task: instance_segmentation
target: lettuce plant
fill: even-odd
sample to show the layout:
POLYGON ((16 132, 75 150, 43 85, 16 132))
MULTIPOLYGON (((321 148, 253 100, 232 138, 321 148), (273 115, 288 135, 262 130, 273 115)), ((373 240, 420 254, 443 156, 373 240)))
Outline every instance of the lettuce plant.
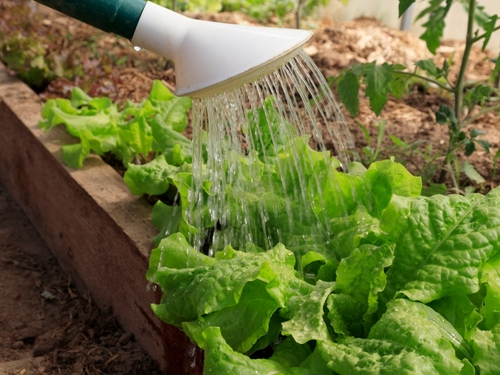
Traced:
MULTIPOLYGON (((159 200, 153 208, 152 219, 159 231, 146 277, 161 288, 164 297, 151 308, 160 319, 181 329, 205 351, 204 374, 219 374, 498 374, 500 355, 500 187, 487 194, 421 196, 422 181, 393 160, 373 162, 368 169, 354 161, 346 173, 339 171, 340 162, 328 154, 310 149, 307 137, 283 138, 277 152, 261 157, 251 154, 237 156, 242 170, 236 184, 229 183, 224 192, 227 209, 223 218, 214 216, 207 203, 211 194, 211 177, 204 168, 202 186, 196 184, 191 163, 191 141, 180 135, 183 118, 169 92, 155 85, 148 104, 129 105, 129 111, 146 113, 147 134, 152 137, 156 158, 142 165, 129 164, 124 180, 134 194, 163 194, 174 187, 178 194, 172 206, 159 200), (295 203, 288 195, 290 191, 275 186, 297 186, 297 175, 291 165, 301 165, 305 200, 295 203), (211 242, 212 256, 204 255, 194 244, 195 235, 225 239, 211 242), (241 223, 242 217, 255 228, 251 243, 245 241, 241 223), (264 227, 257 225, 264 210, 268 214, 264 227), (203 198, 192 206, 194 193, 203 198)), ((102 128, 97 118, 120 118, 105 100, 91 99, 76 90, 71 101, 55 101, 44 108, 45 121, 40 124, 49 127, 63 121, 70 131, 81 131, 80 124, 86 121, 91 145, 102 128)), ((229 169, 236 157, 229 152, 221 164, 229 169)), ((248 130, 269 125, 257 118, 248 130)))
POLYGON ((140 164, 151 160, 150 154, 164 153, 174 163, 182 164, 189 154, 190 141, 181 134, 187 125, 187 112, 191 105, 191 99, 174 96, 160 81, 154 81, 151 92, 148 98, 140 103, 127 102, 123 108, 119 109, 117 104, 105 97, 91 98, 76 86, 72 91, 70 99, 49 99, 42 108, 42 119, 38 125, 45 131, 49 131, 55 126, 64 124, 68 133, 79 139, 79 143, 63 146, 62 150, 64 161, 73 168, 81 168, 84 160, 92 151, 99 155, 112 152, 125 166, 132 162, 140 164), (170 146, 165 137, 175 137, 177 148, 173 151, 174 145, 170 146))
MULTIPOLYGON (((258 241, 251 244, 241 242, 219 248, 212 257, 200 253, 190 242, 191 226, 182 208, 175 213, 171 207, 158 202, 154 215, 159 229, 165 231, 165 217, 174 218, 176 232, 163 238, 157 237, 158 247, 153 250, 147 277, 161 287, 163 294, 161 302, 152 306, 159 318, 180 328, 205 351, 205 373, 230 374, 495 374, 500 355, 495 341, 499 326, 498 261, 500 253, 500 188, 485 195, 420 197, 421 180, 409 174, 401 165, 390 160, 375 162, 367 169, 354 162, 348 173, 337 171, 338 163, 332 158, 329 164, 322 158, 311 159, 312 151, 302 139, 295 139, 285 146, 280 154, 266 159, 267 171, 277 170, 273 164, 286 159, 286 155, 299 148, 305 160, 316 160, 308 173, 321 175, 324 207, 311 207, 316 216, 309 222, 297 220, 294 226, 285 226, 274 204, 285 199, 275 190, 264 188, 275 179, 294 177, 276 174, 268 176, 262 191, 255 191, 255 185, 248 184, 246 193, 238 189, 238 194, 253 194, 259 205, 268 205, 270 214, 268 225, 296 231, 282 235, 286 240, 265 252, 258 241), (336 189, 327 189, 330 179, 336 180, 336 189), (321 229, 304 231, 307 225, 321 229)), ((170 182, 189 184, 188 171, 170 171, 170 182)), ((180 205, 184 205, 187 194, 181 194, 180 205)), ((216 226, 215 221, 206 220, 206 226, 216 226)), ((228 187, 226 194, 236 194, 228 187)))

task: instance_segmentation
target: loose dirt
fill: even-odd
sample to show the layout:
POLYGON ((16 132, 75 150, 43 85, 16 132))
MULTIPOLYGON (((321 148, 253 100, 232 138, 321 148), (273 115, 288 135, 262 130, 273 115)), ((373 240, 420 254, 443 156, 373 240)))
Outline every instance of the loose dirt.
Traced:
POLYGON ((100 311, 94 304, 90 295, 83 295, 78 292, 62 271, 24 214, 8 194, 4 186, 0 185, 0 375, 15 374, 23 375, 40 374, 52 375, 87 374, 129 374, 160 375, 161 371, 151 359, 135 341, 131 334, 123 331, 110 313, 100 311))

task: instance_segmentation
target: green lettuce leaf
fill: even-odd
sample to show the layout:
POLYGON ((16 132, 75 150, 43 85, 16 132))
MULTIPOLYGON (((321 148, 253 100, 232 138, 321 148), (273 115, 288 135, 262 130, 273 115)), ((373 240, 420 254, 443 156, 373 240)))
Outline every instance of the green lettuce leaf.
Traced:
POLYGON ((278 303, 265 291, 266 282, 258 280, 247 282, 243 289, 241 295, 237 304, 201 317, 195 321, 182 323, 182 326, 187 335, 192 338, 194 342, 200 342, 203 332, 209 327, 220 327, 221 333, 228 345, 234 350, 243 353, 250 350, 260 337, 266 335, 269 329, 270 319, 278 307, 278 303))
POLYGON ((173 176, 181 170, 179 168, 168 163, 164 155, 160 155, 148 163, 141 165, 129 164, 124 176, 124 181, 132 194, 137 195, 149 194, 150 195, 161 195, 165 193, 173 182, 173 176))
POLYGON ((390 299, 397 293, 401 293, 414 300, 428 302, 451 295, 476 293, 479 289, 479 273, 487 259, 499 250, 500 217, 500 189, 494 189, 487 196, 473 195, 463 197, 459 195, 423 197, 414 199, 402 198, 393 199, 390 207, 385 212, 380 227, 389 233, 389 239, 396 244, 395 257, 392 267, 387 271, 387 286, 383 294, 386 301, 390 299))
POLYGON ((292 337, 285 337, 283 340, 273 347, 274 353, 269 359, 289 368, 298 367, 308 358, 309 358, 312 353, 311 347, 307 344, 299 344, 294 341, 292 337))
POLYGON ((290 319, 282 324, 284 335, 291 335, 297 343, 302 344, 312 340, 326 340, 329 338, 328 329, 323 317, 324 313, 323 309, 327 299, 334 287, 335 283, 322 282, 321 279, 307 295, 299 296, 294 296, 289 299, 289 313, 290 319))
POLYGON ((336 343, 327 341, 318 343, 322 355, 331 369, 340 374, 444 374, 474 374, 474 367, 466 360, 461 361, 457 358, 452 345, 443 335, 439 325, 433 317, 429 319, 428 315, 433 313, 431 309, 420 303, 398 299, 388 304, 387 311, 372 328, 367 339, 348 337, 336 343))
POLYGON ((209 327, 203 333, 204 341, 200 346, 205 350, 204 373, 220 374, 263 375, 315 375, 310 373, 308 369, 297 367, 288 367, 274 361, 265 359, 251 359, 243 354, 233 351, 223 338, 218 327, 209 327))
POLYGON ((188 150, 191 142, 178 133, 185 129, 187 122, 187 112, 191 107, 191 100, 187 98, 179 98, 173 95, 160 81, 156 80, 153 84, 149 99, 138 103, 127 102, 122 110, 108 98, 91 98, 79 88, 73 88, 70 100, 65 99, 47 100, 42 109, 42 120, 38 122, 41 129, 48 131, 60 124, 64 124, 68 133, 81 139, 81 146, 72 145, 66 147, 64 152, 66 156, 65 160, 74 167, 81 167, 83 159, 88 155, 87 148, 100 155, 110 152, 120 159, 126 165, 135 159, 148 160, 151 152, 156 151, 150 122, 155 115, 169 131, 165 131, 158 141, 163 145, 167 142, 164 138, 170 138, 169 147, 165 149, 165 156, 170 163, 177 166, 181 165, 186 161, 191 161, 188 150))
MULTIPOLYGON (((235 257, 220 260, 209 266, 202 262, 190 268, 174 268, 170 266, 155 266, 155 262, 151 262, 147 277, 152 278, 161 286, 164 293, 161 305, 161 319, 170 324, 179 324, 185 321, 191 321, 205 315, 236 305, 240 300, 245 285, 252 281, 259 280, 268 283, 276 278, 280 274, 294 273, 293 267, 295 262, 293 254, 280 245, 268 251, 261 253, 245 253, 231 250, 235 257), (181 322, 176 319, 183 316, 181 322)), ((189 253, 188 258, 197 261, 206 257, 191 247, 186 246, 187 242, 182 246, 162 246, 162 243, 168 243, 171 236, 161 242, 159 248, 154 250, 152 256, 163 259, 181 259, 186 257, 186 252, 189 253)), ((276 282, 273 289, 279 289, 280 283, 276 282)), ((158 315, 158 306, 152 305, 158 315)), ((175 238, 181 238, 179 234, 175 238)), ((277 302, 282 302, 275 298, 277 302)), ((178 265, 182 264, 181 260, 178 265)))
MULTIPOLYGON (((341 313, 336 309, 340 316, 344 315, 343 321, 352 319, 352 310, 364 314, 357 317, 356 321, 350 323, 355 325, 350 329, 355 336, 365 336, 364 332, 368 332, 372 324, 372 316, 378 309, 378 294, 384 290, 386 283, 385 269, 391 265, 394 257, 394 245, 383 245, 379 247, 366 244, 354 250, 350 256, 342 259, 337 270, 337 276, 335 288, 336 295, 332 297, 332 308, 334 308, 335 302, 344 304, 348 303, 351 308, 345 309, 341 313), (351 297, 352 302, 345 298, 340 296, 342 293, 351 297)), ((334 328, 338 333, 343 332, 345 335, 345 329, 340 330, 336 329, 336 324, 343 324, 338 321, 339 317, 335 314, 331 318, 334 328)))
POLYGON ((448 320, 462 337, 469 341, 477 326, 483 319, 481 315, 477 310, 477 308, 466 295, 461 294, 452 296, 445 297, 430 303, 429 306, 448 320))
POLYGON ((486 294, 484 297, 484 306, 480 311, 484 316, 485 319, 484 324, 486 329, 491 329, 500 323, 500 252, 487 261, 483 268, 481 276, 481 282, 486 289, 486 294))
POLYGON ((473 364, 479 368, 481 375, 495 375, 500 373, 500 323, 488 331, 478 330, 472 335, 474 353, 473 364))

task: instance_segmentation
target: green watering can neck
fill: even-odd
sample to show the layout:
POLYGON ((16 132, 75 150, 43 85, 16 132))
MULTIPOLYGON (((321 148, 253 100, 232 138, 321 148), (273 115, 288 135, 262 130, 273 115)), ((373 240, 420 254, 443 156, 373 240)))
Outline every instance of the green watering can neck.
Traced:
POLYGON ((130 40, 134 34, 136 27, 146 3, 144 0, 35 0, 38 2, 106 32, 111 32, 117 34, 130 40))

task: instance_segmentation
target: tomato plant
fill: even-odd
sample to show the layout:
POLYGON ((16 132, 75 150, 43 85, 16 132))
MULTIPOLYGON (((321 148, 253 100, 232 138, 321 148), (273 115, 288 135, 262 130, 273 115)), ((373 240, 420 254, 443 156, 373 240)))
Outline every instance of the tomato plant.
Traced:
MULTIPOLYGON (((442 183, 447 175, 453 180, 453 191, 460 192, 459 177, 461 171, 478 184, 485 181, 468 162, 459 164, 457 154, 461 150, 468 157, 479 147, 489 152, 490 142, 479 137, 485 133, 477 129, 467 130, 465 128, 486 113, 493 111, 500 112, 498 101, 500 92, 495 82, 500 71, 500 59, 497 59, 489 81, 484 83, 465 83, 465 74, 472 46, 479 42, 483 51, 487 46, 492 34, 500 28, 497 24, 498 15, 487 15, 483 8, 478 5, 476 0, 460 0, 468 14, 468 20, 465 38, 465 49, 460 61, 446 60, 439 66, 431 59, 417 61, 414 67, 409 68, 400 64, 385 63, 379 66, 375 63, 357 64, 345 70, 331 82, 335 85, 341 100, 352 116, 356 116, 359 108, 359 101, 358 97, 361 85, 365 85, 365 93, 375 114, 379 116, 386 103, 389 94, 401 98, 409 81, 419 80, 430 84, 453 98, 454 106, 442 105, 435 114, 437 124, 447 125, 449 136, 445 149, 435 151, 428 164, 431 173, 427 174, 425 183, 429 184, 434 181, 442 183), (456 63, 460 64, 459 72, 455 80, 450 77, 450 66, 456 63)), ((424 24, 425 31, 420 38, 425 41, 430 52, 435 53, 439 46, 445 25, 445 19, 454 0, 429 0, 425 9, 417 16, 417 20, 427 18, 424 24)), ((399 0, 400 17, 416 0, 399 0)))

